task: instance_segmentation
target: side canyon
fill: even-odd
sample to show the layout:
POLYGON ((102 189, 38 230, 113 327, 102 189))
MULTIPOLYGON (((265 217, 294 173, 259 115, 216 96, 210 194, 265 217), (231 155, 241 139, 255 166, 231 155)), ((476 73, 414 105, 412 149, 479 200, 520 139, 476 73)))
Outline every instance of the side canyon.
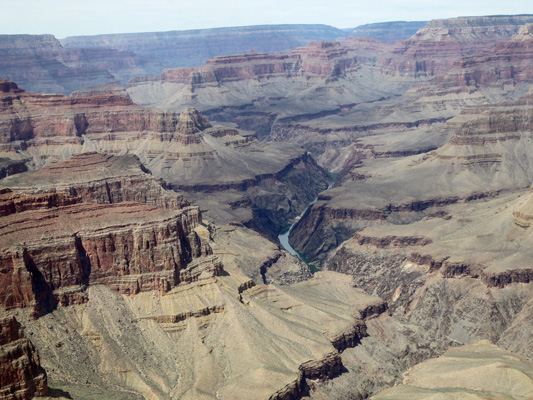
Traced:
POLYGON ((533 15, 454 18, 421 22, 372 24, 342 31, 325 25, 243 27, 214 30, 65 38, 0 36, 0 82, 0 293, 1 399, 60 398, 163 399, 386 399, 485 398, 529 399, 533 392, 533 269, 531 265, 533 206, 533 15), (290 225, 289 242, 301 257, 293 256, 278 243, 278 234, 290 225))

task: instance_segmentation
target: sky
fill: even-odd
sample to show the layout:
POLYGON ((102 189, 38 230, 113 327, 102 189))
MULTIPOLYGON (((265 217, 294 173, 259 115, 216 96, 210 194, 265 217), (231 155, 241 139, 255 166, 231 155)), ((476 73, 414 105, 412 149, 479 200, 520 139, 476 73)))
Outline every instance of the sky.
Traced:
POLYGON ((392 21, 420 21, 452 17, 506 14, 533 14, 533 2, 529 0, 354 0, 270 0, 266 1, 240 0, 102 0, 0 0, 2 15, 0 26, 0 34, 52 34, 59 38, 77 35, 89 35, 113 33, 146 32, 270 24, 326 24, 341 28, 351 28, 368 23, 392 21))

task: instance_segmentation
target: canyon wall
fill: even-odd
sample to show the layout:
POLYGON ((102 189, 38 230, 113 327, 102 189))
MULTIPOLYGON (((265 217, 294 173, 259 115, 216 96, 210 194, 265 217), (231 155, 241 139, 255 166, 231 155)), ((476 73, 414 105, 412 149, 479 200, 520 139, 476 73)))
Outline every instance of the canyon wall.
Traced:
POLYGON ((34 346, 30 340, 26 338, 19 322, 13 317, 9 317, 3 314, 0 320, 0 396, 6 400, 28 400, 37 397, 46 396, 48 391, 47 384, 47 374, 41 366, 39 356, 34 346))
POLYGON ((318 40, 330 40, 345 36, 344 32, 336 28, 325 25, 292 25, 270 25, 179 31, 160 32, 68 37, 60 41, 66 49, 79 48, 87 49, 94 48, 107 48, 135 53, 149 65, 144 66, 150 74, 159 74, 162 69, 186 66, 197 66, 202 64, 212 57, 249 52, 251 50, 268 53, 277 52, 304 45, 311 41, 318 40))
POLYGON ((139 66, 135 55, 130 52, 122 52, 112 49, 101 48, 66 50, 53 35, 0 35, 0 77, 15 81, 34 92, 53 93, 67 93, 89 86, 102 85, 112 81, 119 81, 123 83, 130 77, 147 72, 139 66), (24 68, 19 67, 24 64, 24 68))

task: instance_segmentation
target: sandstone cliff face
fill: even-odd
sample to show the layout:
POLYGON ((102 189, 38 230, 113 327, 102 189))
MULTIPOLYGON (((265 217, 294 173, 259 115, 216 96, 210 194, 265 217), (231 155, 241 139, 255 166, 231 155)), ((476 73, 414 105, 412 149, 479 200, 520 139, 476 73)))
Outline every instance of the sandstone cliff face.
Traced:
POLYGON ((12 142, 24 141, 56 137, 69 138, 72 144, 82 143, 80 136, 108 132, 130 132, 134 131, 173 132, 178 120, 175 116, 151 110, 144 109, 134 104, 127 98, 111 94, 103 94, 98 96, 73 98, 60 95, 45 95, 31 94, 19 89, 15 83, 3 81, 2 86, 2 118, 0 132, 0 142, 5 145, 12 142))
MULTIPOLYGON (((11 157, 29 156, 31 166, 39 168, 52 162, 66 160, 73 154, 96 151, 114 154, 134 153, 159 178, 163 178, 171 189, 187 192, 187 196, 200 204, 219 203, 219 207, 207 206, 217 223, 225 223, 236 220, 273 235, 292 218, 299 214, 320 190, 326 189, 328 179, 325 173, 303 149, 294 145, 260 143, 253 137, 229 127, 213 126, 193 108, 187 108, 179 114, 162 112, 139 107, 123 96, 105 92, 96 96, 76 97, 34 95, 17 88, 15 84, 5 81, 3 94, 5 100, 0 119, 0 131, 2 154, 11 157), (246 205, 247 215, 238 215, 235 204, 246 205), (225 210, 217 213, 217 207, 225 210)), ((145 202, 144 196, 149 195, 149 203, 164 206, 184 200, 159 197, 160 184, 149 183, 153 188, 135 189, 146 183, 144 177, 133 177, 131 171, 113 175, 113 179, 92 181, 90 187, 86 187, 87 180, 81 179, 83 168, 94 168, 99 162, 90 155, 77 157, 67 168, 62 164, 47 167, 42 174, 53 178, 50 184, 75 196, 109 203, 126 200, 145 202), (71 181, 64 186, 61 182, 63 173, 76 175, 76 185, 71 181)), ((25 176, 9 184, 19 187, 32 186, 32 191, 38 190, 40 176, 35 174, 30 185, 25 176)), ((115 161, 102 161, 99 167, 115 161)))
POLYGON ((143 62, 143 66, 149 71, 149 75, 159 73, 165 68, 187 67, 200 65, 213 57, 248 52, 252 49, 259 52, 277 52, 304 45, 313 40, 332 40, 345 35, 343 31, 326 25, 270 25, 266 26, 255 26, 179 31, 89 36, 69 37, 62 40, 61 44, 68 49, 73 48, 89 49, 94 48, 107 48, 135 53, 143 62))
POLYGON ((59 194, 23 195, 4 190, 2 196, 3 208, 1 249, 3 265, 1 303, 5 308, 32 307, 35 315, 48 311, 58 303, 65 305, 85 302, 84 287, 93 284, 104 284, 122 293, 133 294, 148 290, 158 290, 164 293, 181 282, 192 282, 198 274, 195 269, 210 271, 212 276, 220 274, 223 266, 215 259, 209 258, 201 268, 193 261, 209 255, 212 251, 207 243, 203 243, 194 230, 201 221, 199 210, 193 207, 187 207, 180 210, 164 210, 144 204, 125 202, 109 205, 80 203, 81 199, 59 194))
POLYGON ((28 194, 55 193, 62 196, 66 193, 85 202, 95 202, 101 204, 111 204, 126 201, 144 203, 167 209, 181 209, 191 205, 182 195, 166 190, 166 185, 164 181, 153 178, 136 156, 131 155, 117 156, 92 152, 78 154, 67 161, 52 164, 38 171, 11 177, 0 182, 0 186, 28 194))
POLYGON ((9 400, 25 400, 47 395, 47 374, 41 366, 39 356, 34 346, 30 340, 25 337, 21 326, 14 317, 9 317, 3 314, 0 320, 0 395, 2 399, 9 400))
POLYGON ((430 21, 408 40, 397 43, 394 50, 394 54, 401 54, 405 61, 401 61, 397 68, 405 72, 423 75, 432 76, 439 72, 446 71, 457 60, 466 56, 470 56, 488 49, 496 43, 512 36, 518 32, 522 25, 533 22, 533 16, 492 16, 490 17, 463 17, 450 19, 430 21))
POLYGON ((147 82, 168 82, 176 84, 190 84, 193 91, 198 88, 237 81, 242 81, 254 79, 265 80, 277 78, 290 79, 305 77, 308 79, 344 76, 349 68, 355 68, 356 60, 354 55, 350 48, 343 46, 338 42, 327 41, 309 43, 306 47, 300 47, 285 55, 266 54, 253 52, 245 54, 222 56, 215 57, 207 61, 203 67, 172 69, 165 70, 159 77, 151 78, 136 78, 128 86, 133 86, 147 82))
POLYGON ((521 27, 515 35, 497 44, 478 55, 473 55, 457 61, 446 74, 436 80, 441 94, 464 92, 468 93, 489 88, 498 88, 504 92, 512 92, 517 86, 530 83, 533 78, 532 73, 531 56, 533 45, 533 25, 529 23, 521 27))

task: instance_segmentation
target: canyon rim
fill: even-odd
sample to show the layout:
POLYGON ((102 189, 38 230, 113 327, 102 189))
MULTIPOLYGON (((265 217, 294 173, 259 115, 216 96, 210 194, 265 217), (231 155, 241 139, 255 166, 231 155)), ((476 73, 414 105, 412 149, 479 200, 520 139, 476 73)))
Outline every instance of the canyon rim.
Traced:
POLYGON ((321 24, 279 24, 193 30, 56 37, 52 35, 0 35, 0 399, 270 399, 533 399, 533 15, 521 14, 373 23, 341 29, 321 24), (280 244, 279 234, 285 232, 290 247, 280 244))

